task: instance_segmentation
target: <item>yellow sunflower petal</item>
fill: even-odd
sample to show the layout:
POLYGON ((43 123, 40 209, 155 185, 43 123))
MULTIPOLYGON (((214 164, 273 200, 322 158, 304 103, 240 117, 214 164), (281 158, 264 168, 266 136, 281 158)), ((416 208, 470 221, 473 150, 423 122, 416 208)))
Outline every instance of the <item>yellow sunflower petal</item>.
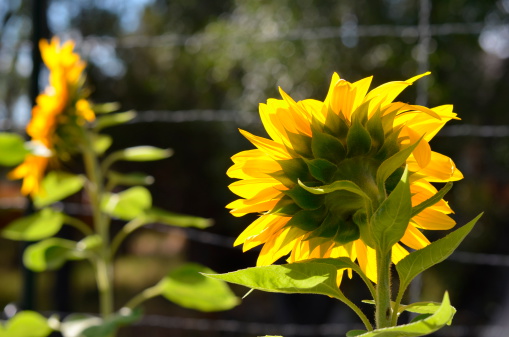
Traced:
POLYGON ((415 227, 412 223, 410 223, 406 230, 404 235, 401 240, 402 243, 409 247, 413 249, 419 249, 423 248, 428 245, 430 243, 428 239, 421 233, 419 229, 415 227))
POLYGON ((451 218, 447 215, 439 211, 428 208, 421 212, 416 216, 411 219, 421 228, 429 230, 447 230, 452 228, 455 226, 456 222, 451 218))
POLYGON ((244 137, 245 137, 258 148, 266 153, 270 157, 274 159, 280 160, 291 159, 290 155, 284 146, 271 140, 262 137, 256 136, 248 132, 243 130, 239 130, 244 137))

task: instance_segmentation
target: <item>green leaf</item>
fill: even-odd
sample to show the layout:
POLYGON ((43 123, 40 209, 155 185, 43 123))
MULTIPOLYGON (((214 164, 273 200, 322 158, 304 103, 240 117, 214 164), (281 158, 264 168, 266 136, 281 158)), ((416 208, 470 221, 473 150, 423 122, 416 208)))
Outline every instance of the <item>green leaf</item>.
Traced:
POLYGON ((164 159, 169 157, 173 154, 173 150, 169 149, 163 149, 150 146, 137 146, 118 151, 116 154, 118 154, 118 159, 128 161, 155 161, 164 159))
POLYGON ((408 172, 406 169, 401 180, 391 194, 382 203, 372 216, 370 222, 370 229, 372 233, 372 237, 378 247, 383 252, 388 252, 392 247, 396 243, 403 237, 411 217, 412 206, 411 203, 411 196, 408 178, 408 172))
POLYGON ((60 326, 60 331, 64 337, 109 337, 115 334, 119 327, 131 324, 140 319, 142 314, 140 309, 131 310, 123 307, 120 311, 112 315, 105 320, 99 317, 91 315, 74 313, 67 316, 62 322, 60 326))
POLYGON ((146 185, 145 186, 153 184, 154 180, 152 176, 147 175, 143 173, 135 172, 126 174, 113 171, 108 171, 108 177, 109 183, 114 186, 122 185, 125 186, 146 185))
POLYGON ((0 165, 8 166, 12 166, 20 164, 23 161, 25 157, 30 151, 26 148, 24 139, 19 135, 12 133, 0 132, 0 165))
POLYGON ((50 238, 30 245, 25 251, 23 257, 24 266, 33 271, 39 272, 47 270, 54 270, 59 268, 68 260, 79 260, 84 258, 84 254, 80 251, 77 250, 76 242, 59 238, 50 238))
POLYGON ((312 231, 318 228, 324 219, 326 215, 324 207, 314 210, 301 210, 295 213, 288 222, 286 226, 296 227, 306 231, 312 231))
POLYGON ((313 132, 312 140, 311 145, 313 154, 315 158, 327 160, 332 163, 338 163, 344 159, 346 155, 346 151, 342 143, 335 137, 325 133, 319 132, 313 132))
POLYGON ((367 330, 351 330, 346 333, 346 337, 355 337, 363 334, 367 332, 367 330))
POLYGON ((337 285, 336 281, 338 268, 337 267, 327 263, 314 262, 314 260, 309 260, 309 262, 302 262, 289 264, 254 267, 223 274, 205 274, 210 277, 245 286, 250 288, 269 292, 282 293, 301 293, 320 294, 330 296, 338 299, 344 301, 346 298, 337 285))
POLYGON ((97 155, 102 155, 112 144, 113 140, 110 136, 101 134, 98 134, 94 136, 93 141, 93 145, 92 143, 93 148, 97 155))
POLYGON ((403 305, 399 307, 399 312, 408 311, 413 313, 424 314, 431 314, 435 313, 438 309, 440 307, 441 303, 435 302, 418 302, 407 305, 403 305))
POLYGON ((104 114, 113 112, 119 109, 120 108, 120 104, 116 102, 108 102, 110 103, 94 104, 92 106, 92 110, 97 114, 104 114))
POLYGON ((344 190, 354 193, 368 200, 370 200, 368 196, 364 192, 364 191, 353 182, 348 180, 342 180, 336 181, 331 184, 321 186, 317 187, 309 187, 305 185, 299 179, 298 184, 307 191, 311 193, 320 195, 321 194, 327 194, 335 191, 344 190))
POLYGON ((25 217, 18 219, 11 223, 2 231, 2 235, 6 238, 13 240, 35 241, 50 237, 56 234, 60 230, 64 223, 64 215, 61 213, 49 208, 45 208, 45 209, 25 217))
POLYGON ((131 111, 122 112, 103 116, 101 116, 96 119, 95 130, 98 131, 103 129, 109 127, 126 123, 130 121, 136 117, 136 112, 131 110, 131 111))
POLYGON ((117 194, 109 194, 104 197, 101 203, 101 207, 104 212, 108 214, 124 220, 131 220, 141 215, 152 206, 152 198, 150 193, 146 188, 139 186, 135 186, 117 194))
POLYGON ((40 193, 34 197, 34 205, 38 208, 42 208, 76 193, 83 188, 85 181, 84 177, 80 175, 75 175, 70 173, 57 171, 51 171, 46 175, 42 181, 42 186, 44 193, 40 193))
POLYGON ((482 213, 465 225, 444 237, 419 250, 412 252, 404 258, 395 266, 400 279, 400 288, 405 289, 416 276, 432 266, 441 262, 451 255, 471 230, 482 215, 482 213))
POLYGON ((217 279, 205 277, 202 273, 205 274, 215 273, 211 269, 195 263, 189 263, 173 270, 164 278, 159 282, 157 286, 165 298, 183 307, 206 312, 228 310, 239 304, 240 300, 235 296, 226 283, 217 279))
POLYGON ((7 321, 0 331, 0 336, 5 337, 47 337, 53 330, 49 325, 45 317, 36 312, 26 310, 28 311, 20 311, 7 321))
POLYGON ((389 177, 393 173, 399 168, 403 166, 408 158, 419 143, 422 138, 419 141, 412 145, 398 152, 387 159, 381 164, 377 171, 376 176, 376 181, 379 191, 385 193, 385 182, 389 177))
MULTIPOLYGON (((277 160, 278 164, 282 167, 284 173, 284 177, 290 180, 296 184, 299 179, 305 181, 312 178, 309 173, 308 168, 305 162, 302 158, 293 158, 295 159, 281 160, 277 160)), ((272 176, 276 179, 279 178, 276 176, 272 176)))
POLYGON ((214 220, 205 218, 194 216, 187 215, 171 212, 161 209, 153 207, 145 212, 146 220, 147 223, 151 222, 155 222, 180 227, 194 227, 202 229, 212 226, 214 220))
POLYGON ((371 137, 372 141, 372 146, 376 148, 380 148, 383 144, 385 140, 385 135, 384 131, 381 117, 382 113, 379 108, 369 119, 366 124, 366 127, 371 137))
POLYGON ((449 297, 447 291, 439 308, 431 315, 415 322, 404 325, 374 330, 357 336, 360 337, 415 337, 428 335, 440 329, 446 325, 449 325, 456 311, 450 304, 449 297))
POLYGON ((428 199, 413 207, 412 210, 412 217, 416 216, 417 215, 425 209, 431 206, 432 206, 441 200, 450 189, 452 188, 453 184, 452 182, 447 182, 447 184, 434 195, 428 199))

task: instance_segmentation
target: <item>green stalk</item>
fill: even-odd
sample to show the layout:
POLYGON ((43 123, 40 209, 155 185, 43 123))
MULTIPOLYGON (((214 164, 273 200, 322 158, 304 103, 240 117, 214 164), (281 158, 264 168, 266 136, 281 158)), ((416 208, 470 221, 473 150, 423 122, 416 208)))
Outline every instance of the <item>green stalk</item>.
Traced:
POLYGON ((113 312, 113 291, 112 287, 113 281, 113 273, 109 243, 110 239, 109 230, 109 220, 102 212, 100 206, 101 198, 104 192, 102 173, 98 161, 97 157, 93 149, 89 134, 84 130, 83 134, 86 141, 83 151, 83 156, 88 180, 86 187, 90 199, 95 229, 101 238, 102 242, 101 248, 96 261, 95 268, 97 283, 99 292, 100 312, 103 318, 110 316, 113 312))
POLYGON ((140 305, 145 301, 149 299, 160 295, 161 293, 161 289, 159 285, 160 284, 158 284, 154 286, 146 289, 141 292, 134 297, 126 303, 125 307, 133 310, 134 309, 140 305))
POLYGON ((112 259, 114 256, 121 244, 128 235, 145 224, 145 223, 144 219, 140 218, 135 218, 127 223, 118 233, 114 238, 112 241, 110 252, 111 256, 112 259))
POLYGON ((377 329, 384 328, 391 326, 391 317, 392 313, 391 306, 391 280, 390 276, 391 258, 391 249, 387 252, 377 251, 376 257, 377 263, 377 274, 376 297, 375 301, 376 303, 376 309, 375 316, 377 329))

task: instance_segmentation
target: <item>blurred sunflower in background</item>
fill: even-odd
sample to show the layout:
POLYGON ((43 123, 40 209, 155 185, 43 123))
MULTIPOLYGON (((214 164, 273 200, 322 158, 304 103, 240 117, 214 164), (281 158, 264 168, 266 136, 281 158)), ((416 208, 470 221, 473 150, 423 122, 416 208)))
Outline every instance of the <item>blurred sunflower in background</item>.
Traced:
POLYGON ((36 104, 33 108, 31 119, 26 128, 27 133, 31 139, 32 153, 26 156, 25 161, 9 173, 8 178, 13 179, 23 179, 22 194, 34 196, 41 192, 40 184, 50 161, 67 160, 77 146, 76 140, 79 136, 75 129, 95 119, 95 115, 87 99, 88 93, 83 87, 84 80, 83 71, 86 65, 74 51, 74 43, 70 40, 61 45, 59 39, 55 37, 51 41, 41 40, 39 46, 43 61, 49 71, 49 82, 43 93, 36 98, 36 104))
MULTIPOLYGON (((372 76, 353 83, 339 78, 339 74, 334 74, 325 101, 309 99, 297 102, 280 89, 282 100, 270 99, 259 107, 261 119, 270 139, 259 137, 243 130, 239 130, 257 149, 243 151, 231 157, 234 163, 227 172, 229 177, 239 179, 228 187, 241 198, 227 205, 233 215, 240 216, 250 213, 260 213, 259 217, 240 234, 234 245, 243 244, 244 251, 263 244, 257 262, 258 266, 268 265, 289 254, 288 263, 314 258, 328 258, 347 257, 356 262, 371 280, 376 281, 376 256, 365 225, 370 213, 362 197, 348 190, 337 190, 330 193, 318 195, 310 192, 309 188, 329 185, 335 182, 348 180, 356 184, 376 207, 396 188, 406 166, 409 172, 413 207, 437 194, 437 189, 431 184, 460 180, 463 176, 450 158, 431 150, 429 142, 448 121, 457 118, 450 104, 432 108, 393 101, 402 91, 426 73, 407 80, 386 83, 369 91, 372 76), (414 148, 404 164, 388 177, 381 191, 376 182, 377 169, 387 159, 411 145, 414 148)), ((429 244, 429 240, 423 235, 422 230, 446 230, 454 227, 455 221, 448 216, 453 211, 443 199, 413 217, 399 243, 392 247, 392 260, 395 264, 408 254, 407 248, 420 249, 429 244)))

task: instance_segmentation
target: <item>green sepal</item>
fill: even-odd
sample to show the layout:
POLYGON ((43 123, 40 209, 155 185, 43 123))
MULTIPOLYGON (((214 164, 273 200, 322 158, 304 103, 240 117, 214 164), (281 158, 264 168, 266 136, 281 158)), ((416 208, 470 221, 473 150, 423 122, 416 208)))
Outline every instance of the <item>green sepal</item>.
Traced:
POLYGON ((401 132, 402 127, 399 127, 398 129, 391 133, 386 136, 383 144, 379 151, 372 157, 375 159, 381 161, 383 161, 400 151, 399 137, 399 133, 401 132))
POLYGON ((381 114, 381 110, 377 108, 377 110, 369 119, 366 124, 366 128, 371 136, 373 150, 377 150, 384 144, 385 138, 384 130, 383 128, 381 114))
POLYGON ((20 135, 12 133, 4 132, 0 132, 0 165, 7 166, 12 166, 20 164, 30 152, 26 146, 24 139, 20 135))
POLYGON ((396 264, 396 268, 400 281, 400 291, 406 289, 412 280, 419 274, 431 267, 441 262, 450 256, 472 229, 483 213, 481 213, 471 221, 443 238, 433 242, 427 246, 411 253, 396 264))
POLYGON ((338 163, 342 161, 346 156, 346 152, 345 148, 339 139, 326 133, 318 132, 313 132, 313 135, 311 145, 313 154, 315 158, 319 159, 323 159, 327 160, 332 163, 338 163))
POLYGON ((370 221, 370 225, 374 241, 379 251, 385 253, 389 252, 393 245, 400 241, 404 234, 408 225, 411 215, 412 208, 411 199, 410 187, 407 170, 406 169, 400 181, 392 193, 381 204, 371 217, 370 221))
POLYGON ((97 117, 96 122, 94 128, 97 132, 105 128, 122 124, 124 124, 132 120, 136 117, 136 112, 132 110, 128 111, 97 117))
POLYGON ((146 223, 156 222, 179 227, 193 227, 203 229, 212 226, 214 220, 210 219, 188 215, 171 212, 155 207, 153 207, 144 212, 144 216, 146 223))
POLYGON ((5 337, 45 337, 51 334, 53 330, 50 326, 46 318, 40 314, 34 311, 25 310, 18 312, 8 320, 2 324, 0 324, 0 336, 5 337))
POLYGON ((194 263, 188 263, 170 271, 154 288, 160 291, 162 296, 180 306, 191 309, 207 312, 221 311, 231 309, 240 303, 239 297, 238 299, 224 281, 204 276, 215 272, 207 267, 194 263))
POLYGON ((446 325, 450 325, 453 317, 456 311, 454 307, 451 306, 447 291, 440 306, 433 314, 415 322, 403 325, 373 330, 357 336, 360 337, 415 337, 428 335, 442 328, 446 325))
POLYGON ((378 169, 376 175, 376 182, 380 193, 384 195, 385 193, 385 182, 396 170, 404 165, 407 159, 418 145, 422 139, 422 136, 417 142, 393 155, 384 161, 382 163, 378 169))
POLYGON ((60 268, 67 260, 80 260, 85 258, 85 254, 81 251, 77 249, 77 243, 74 241, 57 238, 50 238, 33 244, 26 248, 23 255, 23 262, 26 267, 31 270, 37 272, 48 270, 55 270, 60 268))
POLYGON ((316 187, 311 187, 306 185, 299 180, 298 184, 307 191, 314 194, 318 194, 318 195, 331 193, 337 191, 343 190, 351 192, 360 196, 368 200, 370 200, 368 196, 362 190, 362 189, 353 182, 348 180, 342 180, 336 181, 330 184, 316 187))
POLYGON ((318 228, 322 222, 325 216, 325 209, 326 208, 322 207, 316 210, 302 210, 294 214, 285 226, 292 227, 296 227, 306 231, 312 231, 318 228))
POLYGON ((41 184, 43 192, 39 193, 33 198, 34 204, 37 208, 41 208, 61 200, 76 193, 82 189, 85 183, 85 178, 81 175, 77 175, 65 172, 57 171, 50 171, 43 179, 41 184))
POLYGON ((372 141, 369 132, 363 127, 359 121, 358 122, 352 123, 352 125, 348 132, 346 143, 347 145, 347 156, 348 158, 365 155, 371 150, 372 141))
POLYGON ((368 120, 369 108, 371 101, 371 100, 364 102, 353 111, 351 115, 352 124, 358 123, 359 124, 365 126, 368 120))
POLYGON ((13 240, 32 241, 36 241, 50 237, 58 233, 61 228, 64 224, 65 218, 63 214, 50 208, 46 208, 42 210, 25 217, 20 218, 10 223, 2 232, 3 237, 13 240))
POLYGON ((120 193, 109 193, 104 196, 101 202, 101 207, 102 211, 108 214, 124 220, 131 220, 141 215, 152 206, 152 198, 149 191, 145 188, 140 186, 134 186, 120 193))
POLYGON ((291 197, 287 196, 283 196, 269 213, 270 214, 274 214, 284 216, 292 216, 301 210, 302 210, 293 200, 291 197))
POLYGON ((305 158, 312 158, 313 156, 311 146, 311 137, 302 134, 298 134, 287 131, 287 135, 289 140, 291 144, 291 148, 288 148, 289 152, 293 151, 299 155, 305 158))
POLYGON ((339 228, 333 240, 338 243, 342 245, 343 245, 356 240, 359 239, 360 235, 360 230, 358 226, 352 221, 341 221, 339 224, 339 228))
POLYGON ((450 189, 452 188, 453 184, 452 182, 447 182, 447 184, 435 194, 433 196, 417 205, 412 208, 412 217, 416 216, 417 215, 425 209, 431 206, 432 206, 441 200, 450 189))
POLYGON ((338 221, 337 223, 338 217, 330 213, 328 213, 318 228, 312 231, 306 238, 307 241, 313 238, 333 238, 336 234, 339 228, 338 221))
POLYGON ((340 116, 335 113, 329 109, 326 118, 323 130, 327 133, 333 137, 337 138, 341 141, 346 141, 345 135, 347 135, 349 128, 346 121, 340 116))
POLYGON ((329 183, 334 176, 335 173, 338 169, 336 165, 327 160, 323 159, 315 159, 311 160, 305 160, 308 167, 309 171, 313 177, 317 179, 323 183, 329 183))
POLYGON ((292 198, 293 201, 301 208, 305 210, 314 210, 318 208, 323 205, 323 201, 324 197, 320 195, 316 195, 309 192, 304 189, 299 185, 295 185, 294 187, 289 190, 282 191, 284 194, 292 198))
MULTIPOLYGON (((298 181, 300 179, 304 181, 311 180, 313 179, 308 170, 308 168, 305 162, 302 158, 293 158, 295 159, 281 160, 276 161, 282 168, 287 179, 291 180, 295 185, 298 181)), ((276 179, 278 177, 272 176, 276 179)))
POLYGON ((397 109, 385 115, 385 111, 382 111, 382 116, 383 114, 382 120, 382 124, 384 131, 385 136, 389 135, 390 133, 394 131, 394 120, 399 110, 400 109, 397 109))

